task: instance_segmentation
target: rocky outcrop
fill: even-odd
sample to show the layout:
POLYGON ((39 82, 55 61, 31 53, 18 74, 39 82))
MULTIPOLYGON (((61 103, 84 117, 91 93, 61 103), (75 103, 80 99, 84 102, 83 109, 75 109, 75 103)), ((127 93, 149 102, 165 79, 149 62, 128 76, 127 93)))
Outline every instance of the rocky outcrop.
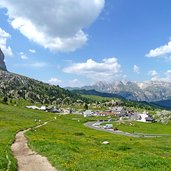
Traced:
POLYGON ((5 97, 8 101, 27 100, 27 101, 36 104, 34 103, 49 104, 65 104, 66 99, 67 99, 71 100, 67 103, 73 103, 77 101, 78 100, 83 100, 81 101, 88 100, 78 95, 70 92, 58 86, 53 86, 43 82, 39 81, 23 76, 6 71, 0 69, 0 100, 5 97), (61 99, 60 101, 58 100, 61 99))
POLYGON ((7 70, 4 60, 4 55, 1 49, 0 50, 0 69, 3 69, 1 70, 7 71, 7 70))

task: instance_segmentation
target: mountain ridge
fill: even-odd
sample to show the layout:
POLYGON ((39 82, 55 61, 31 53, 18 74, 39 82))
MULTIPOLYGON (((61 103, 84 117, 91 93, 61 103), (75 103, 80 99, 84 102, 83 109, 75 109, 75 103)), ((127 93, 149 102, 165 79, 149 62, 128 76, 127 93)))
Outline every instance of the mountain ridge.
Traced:
POLYGON ((108 93, 115 94, 119 96, 123 97, 129 100, 141 101, 145 101, 149 102, 167 100, 171 99, 171 84, 170 82, 158 81, 146 81, 142 83, 140 83, 129 81, 116 81, 112 83, 106 83, 101 81, 94 84, 95 85, 85 86, 78 89, 80 90, 84 90, 82 89, 89 90, 93 90, 104 93, 108 93))

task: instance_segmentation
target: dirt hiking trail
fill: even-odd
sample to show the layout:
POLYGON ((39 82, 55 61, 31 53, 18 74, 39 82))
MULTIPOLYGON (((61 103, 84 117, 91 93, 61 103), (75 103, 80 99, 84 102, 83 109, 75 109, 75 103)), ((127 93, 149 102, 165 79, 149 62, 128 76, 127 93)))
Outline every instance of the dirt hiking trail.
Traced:
MULTIPOLYGON (((22 131, 18 132, 16 135, 15 142, 12 144, 11 149, 15 158, 17 159, 18 169, 18 171, 57 171, 49 162, 46 157, 44 157, 31 150, 28 146, 28 142, 24 134, 32 129, 30 127, 29 129, 22 131)), ((35 127, 34 127, 35 129, 43 126, 47 124, 49 122, 46 122, 42 124, 35 127)))

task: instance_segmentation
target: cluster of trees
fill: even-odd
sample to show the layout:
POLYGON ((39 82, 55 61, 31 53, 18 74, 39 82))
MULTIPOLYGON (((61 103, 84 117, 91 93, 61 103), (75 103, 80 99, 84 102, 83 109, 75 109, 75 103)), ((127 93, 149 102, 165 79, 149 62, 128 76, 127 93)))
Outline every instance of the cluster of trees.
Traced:
POLYGON ((163 111, 158 111, 155 116, 156 121, 161 123, 164 124, 168 124, 169 122, 170 120, 171 122, 171 112, 170 111, 162 110, 163 111))

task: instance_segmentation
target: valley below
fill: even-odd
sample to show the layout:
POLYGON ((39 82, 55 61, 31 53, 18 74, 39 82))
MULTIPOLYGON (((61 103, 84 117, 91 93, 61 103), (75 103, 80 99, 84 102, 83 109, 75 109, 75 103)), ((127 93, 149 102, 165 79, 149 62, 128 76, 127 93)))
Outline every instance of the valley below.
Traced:
MULTIPOLYGON (((148 138, 140 137, 139 138, 133 137, 128 137, 123 135, 119 135, 92 129, 84 126, 85 122, 104 120, 108 119, 108 117, 83 117, 83 115, 73 114, 64 115, 62 114, 53 114, 35 110, 28 109, 21 107, 16 107, 8 105, 0 104, 0 117, 1 121, 0 127, 1 133, 0 154, 1 152, 0 161, 0 170, 6 171, 9 162, 6 157, 8 155, 11 162, 9 169, 11 171, 17 170, 17 162, 10 149, 15 137, 15 135, 19 130, 23 130, 32 127, 30 131, 25 133, 28 140, 29 147, 37 153, 48 158, 49 162, 58 170, 110 170, 166 170, 171 170, 171 155, 170 157, 171 149, 170 143, 171 141, 171 137, 152 137, 148 138), (36 129, 35 126, 48 121, 49 120, 53 120, 45 125, 36 129), (104 140, 110 143, 108 144, 103 144, 104 140)), ((131 126, 128 124, 121 124, 121 126, 115 124, 114 127, 117 127, 122 130, 130 132, 131 130, 142 133, 159 133, 168 134, 171 130, 171 125, 170 121, 167 125, 156 123, 138 123, 130 122, 135 124, 131 126)))

